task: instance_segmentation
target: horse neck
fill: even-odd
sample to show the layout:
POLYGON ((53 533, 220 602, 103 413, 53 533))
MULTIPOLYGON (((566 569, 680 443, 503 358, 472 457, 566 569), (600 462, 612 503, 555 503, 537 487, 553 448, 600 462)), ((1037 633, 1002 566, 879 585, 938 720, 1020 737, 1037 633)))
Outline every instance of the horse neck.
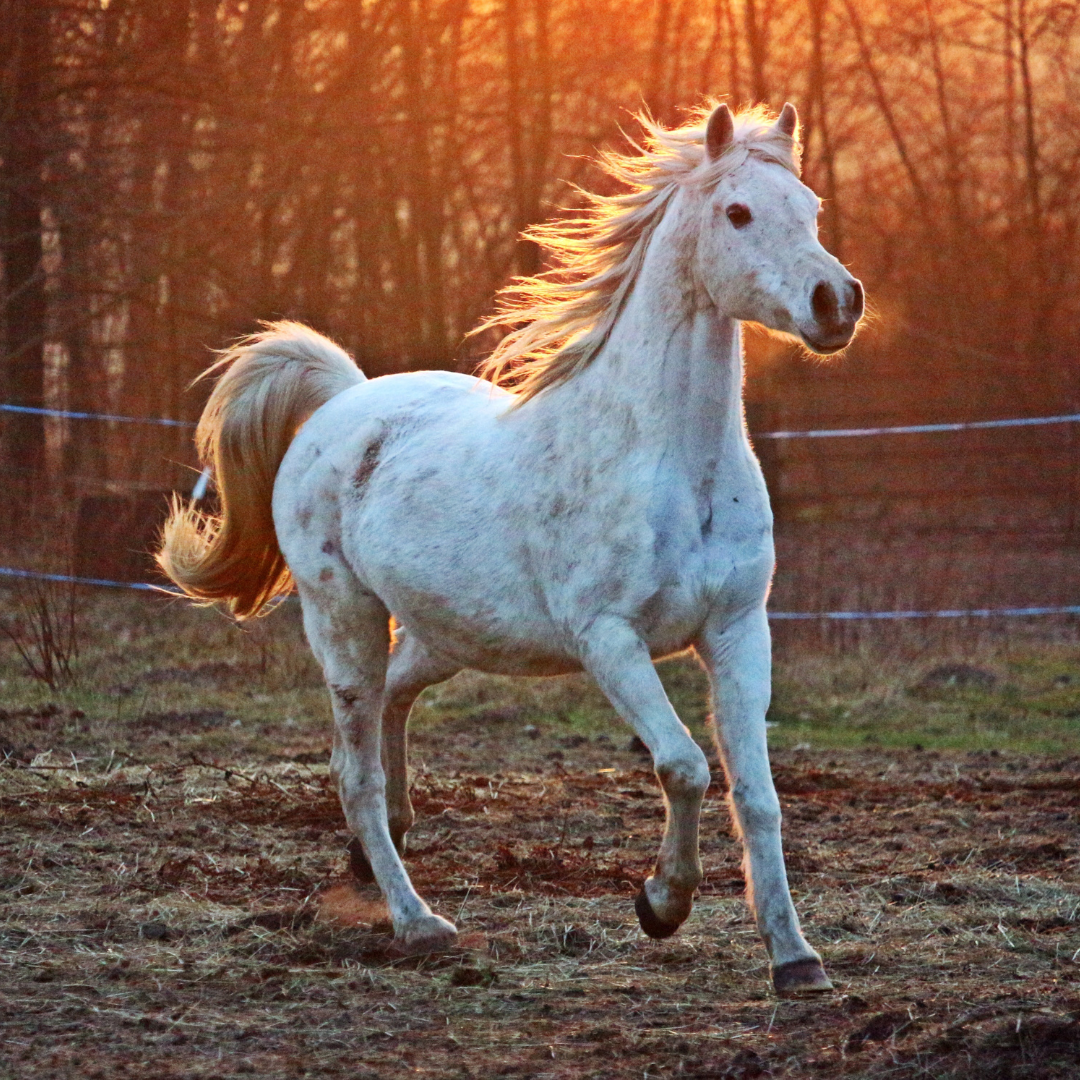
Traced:
POLYGON ((641 440, 657 443, 666 455, 679 457, 691 471, 714 467, 719 455, 736 440, 743 440, 741 335, 738 321, 721 314, 703 288, 697 285, 693 271, 698 217, 693 202, 677 194, 654 234, 632 290, 607 341, 591 364, 562 388, 577 402, 592 400, 598 404, 593 422, 604 423, 606 415, 623 424, 629 412, 641 440))

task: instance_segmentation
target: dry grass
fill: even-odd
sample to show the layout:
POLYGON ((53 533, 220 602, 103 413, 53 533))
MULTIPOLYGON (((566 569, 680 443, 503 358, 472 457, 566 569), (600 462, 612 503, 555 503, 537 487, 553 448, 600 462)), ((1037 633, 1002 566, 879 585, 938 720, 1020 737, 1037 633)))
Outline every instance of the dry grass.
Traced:
MULTIPOLYGON (((702 832, 707 878, 694 914, 678 938, 652 943, 638 932, 631 899, 654 854, 662 819, 653 776, 589 686, 579 679, 534 683, 463 677, 430 694, 414 740, 414 799, 419 815, 407 860, 419 890, 462 929, 462 949, 450 956, 404 961, 389 956, 387 917, 376 895, 347 881, 343 820, 326 780, 326 704, 292 624, 264 625, 255 640, 209 614, 116 599, 94 600, 78 689, 49 700, 6 658, 0 732, 9 759, 0 773, 0 964, 0 1077, 495 1077, 987 1077, 991 1080, 1074 1076, 1080 1048, 1080 874, 1075 835, 1080 807, 1080 756, 1025 754, 1016 749, 899 749, 849 739, 839 717, 817 726, 824 749, 799 749, 783 729, 816 721, 780 719, 775 759, 794 893, 810 939, 821 949, 839 990, 821 1001, 778 1001, 768 993, 766 955, 745 909, 739 857, 718 785, 710 792, 702 832)), ((1008 679, 1031 715, 1071 691, 1068 646, 1049 644, 1042 661, 1001 652, 966 659, 998 677, 993 685, 924 684, 931 657, 873 665, 869 657, 785 661, 782 703, 841 696, 858 716, 879 687, 916 717, 1000 707, 1008 679)), ((679 666, 664 676, 695 728, 703 712, 696 672, 679 666)))

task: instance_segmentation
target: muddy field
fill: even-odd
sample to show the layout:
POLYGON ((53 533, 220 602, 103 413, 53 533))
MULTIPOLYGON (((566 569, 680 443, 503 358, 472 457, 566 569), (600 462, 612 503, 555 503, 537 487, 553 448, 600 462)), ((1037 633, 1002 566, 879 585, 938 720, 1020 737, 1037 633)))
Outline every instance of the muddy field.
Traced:
MULTIPOLYGON (((998 1078, 1075 1077, 1080 1069, 1080 756, 986 749, 820 748, 778 738, 774 756, 793 890, 809 938, 822 952, 838 990, 815 1000, 778 1000, 769 992, 766 956, 741 899, 744 885, 719 778, 709 793, 703 827, 704 884, 694 914, 676 938, 651 942, 637 929, 632 900, 655 852, 663 817, 652 771, 611 717, 594 717, 592 691, 578 683, 526 684, 524 690, 472 677, 434 693, 413 738, 413 796, 418 815, 406 859, 419 890, 463 932, 462 949, 451 955, 401 961, 388 953, 389 927, 376 894, 349 881, 342 816, 326 778, 328 735, 320 690, 294 637, 241 640, 214 616, 99 608, 80 686, 58 694, 30 685, 9 656, 3 669, 0 868, 0 1077, 480 1077, 969 1077, 998 1078)), ((940 716, 951 697, 988 689, 923 688, 909 702, 940 716)), ((667 673, 675 699, 701 691, 693 676, 667 673)), ((1053 662, 1078 666, 1067 648, 1053 662)))

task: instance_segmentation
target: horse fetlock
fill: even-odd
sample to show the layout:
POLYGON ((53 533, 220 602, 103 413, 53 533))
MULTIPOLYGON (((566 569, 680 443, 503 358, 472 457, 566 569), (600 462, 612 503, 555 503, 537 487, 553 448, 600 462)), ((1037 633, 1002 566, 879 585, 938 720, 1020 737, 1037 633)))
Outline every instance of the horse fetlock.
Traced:
MULTIPOLYGON (((657 923, 668 929, 668 933, 673 933, 686 919, 692 911, 694 892, 702 877, 699 873, 691 885, 687 888, 688 881, 676 881, 669 877, 653 876, 646 879, 641 893, 657 923)), ((667 936, 667 934, 653 934, 644 924, 641 909, 639 905, 638 914, 646 931, 651 936, 667 936)), ((687 879, 692 875, 684 875, 687 879)))
POLYGON ((457 929, 451 922, 433 913, 429 912, 411 919, 406 923, 395 927, 395 936, 390 950, 399 955, 417 955, 445 951, 454 947, 457 939, 457 929))
POLYGON ((673 896, 683 896, 691 898, 703 879, 703 873, 700 862, 695 860, 694 862, 676 869, 671 869, 662 861, 658 861, 654 876, 649 879, 663 885, 673 896))
MULTIPOLYGON (((415 821, 415 813, 410 804, 403 808, 391 807, 388 811, 388 825, 390 833, 396 839, 403 836, 410 830, 415 821)), ((393 801, 388 798, 388 802, 393 801)))

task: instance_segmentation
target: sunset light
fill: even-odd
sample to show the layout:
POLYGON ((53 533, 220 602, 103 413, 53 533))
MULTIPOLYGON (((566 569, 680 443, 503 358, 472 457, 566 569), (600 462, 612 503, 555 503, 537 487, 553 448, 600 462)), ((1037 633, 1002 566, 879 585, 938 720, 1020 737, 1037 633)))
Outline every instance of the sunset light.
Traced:
POLYGON ((1069 1080, 1080 1070, 1080 0, 0 0, 0 1080, 413 1080, 810 1080, 1069 1080))

